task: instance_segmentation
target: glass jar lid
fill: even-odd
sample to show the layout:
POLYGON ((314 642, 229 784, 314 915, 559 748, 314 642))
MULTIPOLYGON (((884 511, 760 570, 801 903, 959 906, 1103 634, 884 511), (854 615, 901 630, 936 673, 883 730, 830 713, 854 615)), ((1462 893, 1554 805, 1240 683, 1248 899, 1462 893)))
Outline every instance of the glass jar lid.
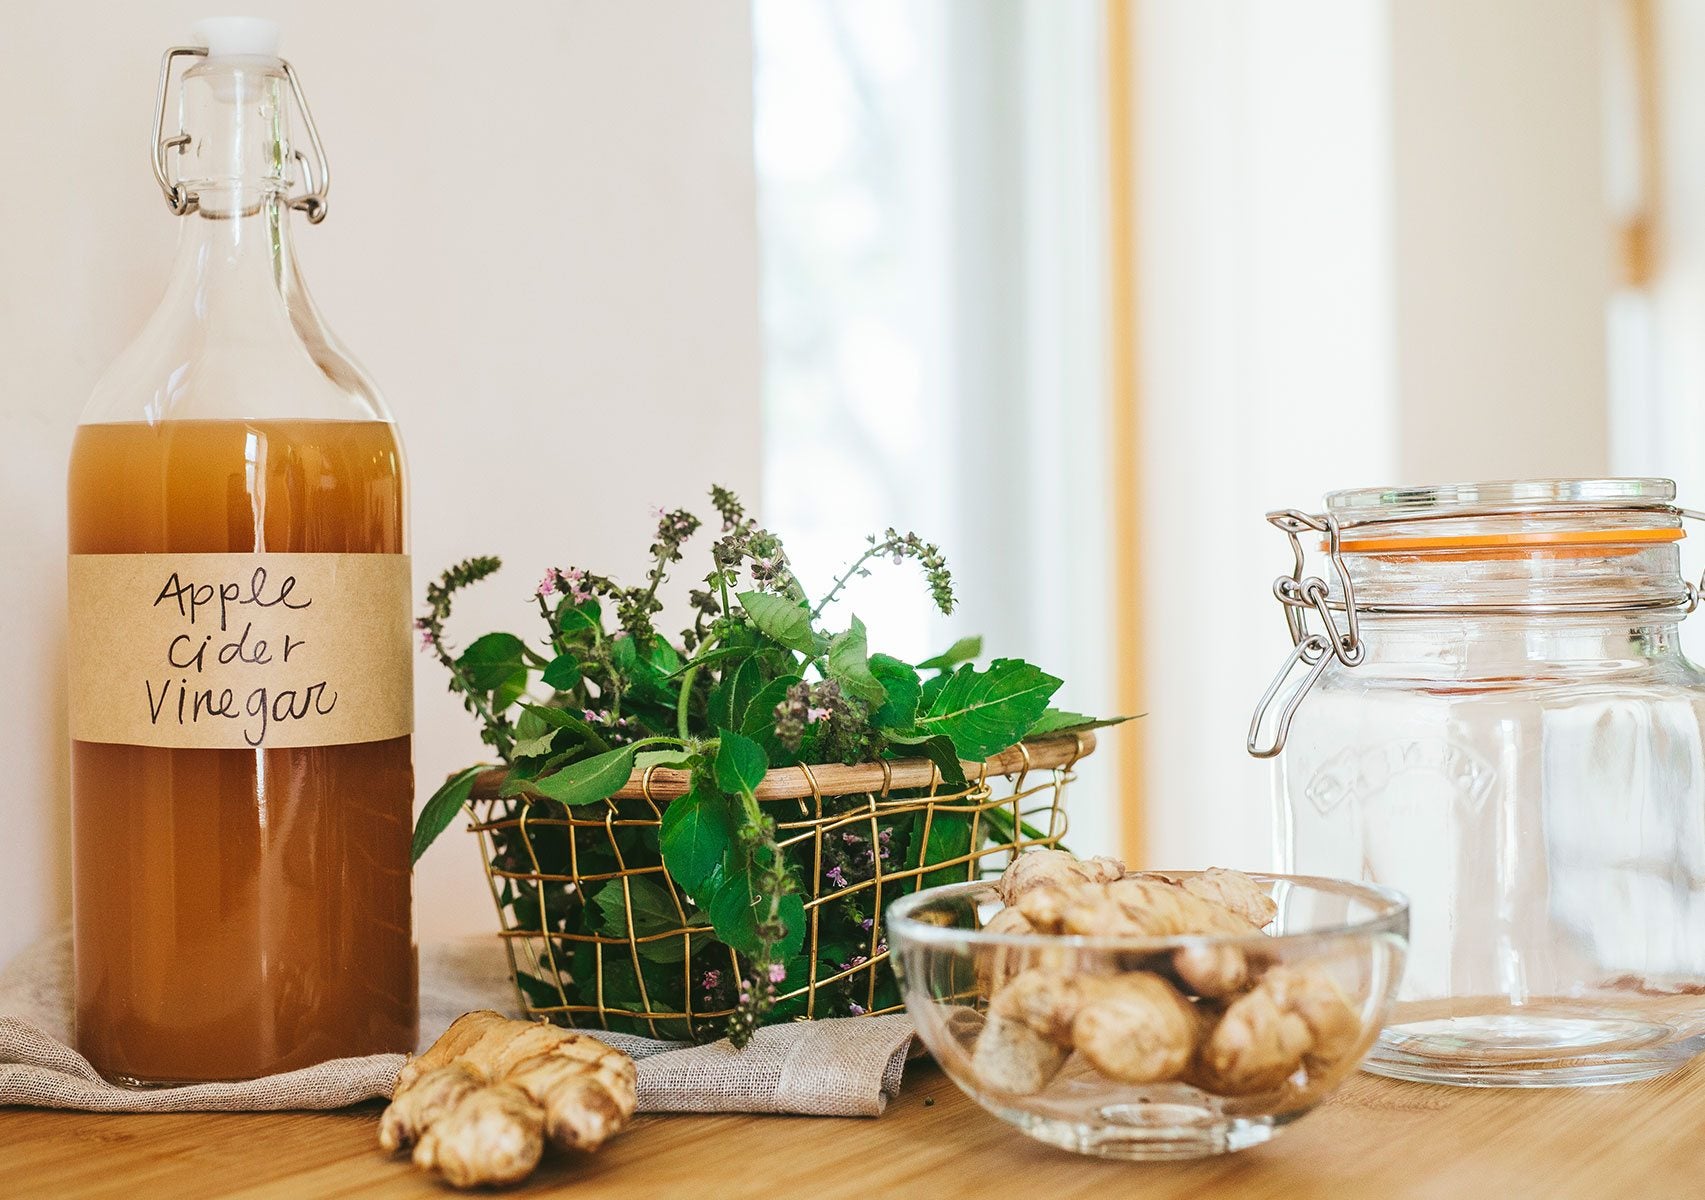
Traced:
POLYGON ((1672 480, 1652 478, 1606 479, 1556 479, 1337 491, 1326 496, 1326 512, 1342 533, 1340 549, 1345 554, 1431 553, 1437 559, 1508 559, 1532 554, 1547 557, 1581 558, 1625 548, 1679 541, 1685 536, 1672 480))
POLYGON ((1674 481, 1655 478, 1537 480, 1344 490, 1328 494, 1324 514, 1281 509, 1267 514, 1269 522, 1288 535, 1293 569, 1273 582, 1273 593, 1282 605, 1294 650, 1260 704, 1250 730, 1249 751, 1263 757, 1278 752, 1297 703, 1332 661, 1353 668, 1364 660, 1363 619, 1674 620, 1696 608, 1702 590, 1681 576, 1678 543, 1685 537, 1683 518, 1705 516, 1676 506, 1674 481), (1316 541, 1331 570, 1307 575, 1305 540, 1316 541), (1263 714, 1278 705, 1277 737, 1268 745, 1259 736, 1263 714), (1286 691, 1287 676, 1300 669, 1305 674, 1299 686, 1286 691))

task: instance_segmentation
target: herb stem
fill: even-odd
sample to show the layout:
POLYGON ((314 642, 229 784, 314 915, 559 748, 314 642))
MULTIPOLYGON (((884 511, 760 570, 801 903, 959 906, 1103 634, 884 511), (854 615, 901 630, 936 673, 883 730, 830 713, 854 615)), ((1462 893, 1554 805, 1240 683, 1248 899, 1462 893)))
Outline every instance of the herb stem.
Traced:
POLYGON ((536 595, 541 615, 545 620, 550 630, 550 636, 549 641, 554 652, 559 656, 567 651, 567 647, 562 640, 557 621, 551 611, 542 593, 536 595))
POLYGON ((889 552, 889 542, 885 540, 881 544, 873 545, 860 556, 842 575, 837 578, 829 591, 811 611, 810 616, 814 622, 828 605, 834 601, 849 582, 868 561, 882 553, 889 552))
POLYGON ((683 740, 689 737, 689 709, 693 686, 704 657, 708 651, 715 647, 719 640, 719 636, 714 634, 701 643, 683 676, 677 703, 676 718, 677 733, 683 740))

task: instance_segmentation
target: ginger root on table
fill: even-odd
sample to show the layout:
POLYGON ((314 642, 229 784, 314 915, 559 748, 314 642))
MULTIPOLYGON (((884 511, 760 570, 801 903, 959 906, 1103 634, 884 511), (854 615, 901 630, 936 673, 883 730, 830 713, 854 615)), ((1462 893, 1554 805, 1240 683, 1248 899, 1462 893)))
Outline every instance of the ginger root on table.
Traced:
POLYGON ((391 1152, 412 1145, 415 1165, 439 1173, 456 1188, 516 1183, 531 1173, 547 1145, 592 1151, 627 1124, 637 1104, 635 1067, 626 1055, 584 1033, 536 1023, 508 1019, 485 1009, 459 1017, 426 1052, 405 1064, 379 1127, 380 1146, 391 1152))
POLYGON ((1272 957, 1247 942, 1275 919, 1277 907, 1260 884, 1240 872, 1218 869, 1180 878, 1126 873, 1112 860, 1079 861, 1061 851, 1037 851, 1016 858, 996 888, 1008 904, 984 926, 995 931, 1140 938, 1198 935, 1237 938, 1240 944, 1204 942, 1144 956, 1116 975, 1091 974, 1075 968, 1076 957, 1064 948, 1058 957, 1001 946, 978 954, 978 985, 989 1000, 986 1022, 972 1053, 972 1067, 986 1086, 1025 1095, 1043 1089, 1074 1051, 1103 1076, 1125 1082, 1183 1081, 1223 1095, 1243 1095, 1278 1087, 1304 1066, 1314 1075, 1344 1061, 1361 1033, 1359 1016, 1329 975, 1316 967, 1271 965, 1272 957))

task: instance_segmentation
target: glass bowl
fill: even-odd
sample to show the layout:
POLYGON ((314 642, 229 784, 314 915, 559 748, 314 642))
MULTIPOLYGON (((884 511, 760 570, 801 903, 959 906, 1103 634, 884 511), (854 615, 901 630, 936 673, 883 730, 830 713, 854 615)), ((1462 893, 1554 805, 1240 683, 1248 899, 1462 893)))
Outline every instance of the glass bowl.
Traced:
MULTIPOLYGON (((984 928, 1001 906, 989 883, 936 887, 893 901, 887 912, 888 935, 905 1003, 925 1045, 958 1086, 988 1111, 1045 1143, 1088 1155, 1137 1160, 1183 1159, 1218 1154, 1263 1143, 1322 1101, 1361 1061, 1384 1023, 1401 977, 1407 947, 1408 907, 1403 895, 1383 887, 1321 878, 1252 874, 1278 907, 1268 933, 1246 936, 1094 937, 1002 932, 984 928), (1152 988, 1169 1009, 1163 1026, 1090 1019, 1082 1007, 1061 1048, 990 1008, 990 998, 1024 973, 1029 984, 1083 988, 1082 995, 1152 988), (1182 998, 1181 955, 1229 956, 1247 964, 1250 1000, 1182 998), (1159 1045, 1155 1028, 1189 1031, 1159 1045), (1131 1082, 1157 1069, 1165 1081, 1131 1082)), ((1166 872, 1175 880, 1195 873, 1166 872)))

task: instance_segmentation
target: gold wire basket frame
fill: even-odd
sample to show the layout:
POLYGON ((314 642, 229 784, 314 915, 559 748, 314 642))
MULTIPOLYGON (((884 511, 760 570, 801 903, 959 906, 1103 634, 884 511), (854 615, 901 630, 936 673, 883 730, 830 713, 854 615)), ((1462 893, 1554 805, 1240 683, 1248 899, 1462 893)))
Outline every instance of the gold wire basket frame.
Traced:
MULTIPOLYGON (((981 763, 965 763, 969 787, 943 793, 940 769, 924 760, 772 768, 755 792, 758 801, 776 818, 778 842, 784 850, 810 842, 811 877, 804 889, 809 977, 802 985, 777 992, 777 1004, 804 996, 806 1018, 815 1018, 822 989, 863 974, 865 1016, 899 1011, 902 1003, 877 1007, 878 967, 889 959, 881 920, 885 896, 912 891, 912 882, 967 882, 998 874, 1014 854, 1034 846, 1055 847, 1068 831, 1062 796, 1078 762, 1095 748, 1094 734, 1084 731, 1023 742, 981 763), (880 820, 912 813, 923 814, 913 833, 925 848, 937 815, 969 815, 969 850, 943 861, 886 867, 879 849, 880 820), (821 975, 819 928, 823 906, 867 890, 872 892, 872 916, 866 952, 840 970, 821 975), (824 837, 869 822, 873 877, 825 889, 824 837), (1010 818, 1009 834, 983 843, 993 809, 1010 818), (840 812, 824 813, 825 798, 859 800, 840 812), (775 806, 796 803, 799 816, 784 819, 775 806), (995 780, 1008 781, 1004 795, 994 795, 995 780)), ((558 806, 561 816, 533 816, 534 805, 498 798, 505 772, 497 767, 478 776, 467 806, 479 843, 522 1011, 527 1015, 573 1026, 588 1020, 608 1030, 611 1016, 644 1024, 655 1038, 659 1021, 682 1023, 690 1033, 698 1022, 729 1016, 733 1007, 693 1008, 694 935, 714 935, 709 923, 689 921, 686 897, 661 863, 629 867, 616 834, 618 828, 660 827, 665 807, 689 791, 691 772, 653 767, 637 772, 603 804, 602 816, 582 816, 558 806), (538 928, 520 924, 502 898, 503 884, 566 884, 576 892, 613 878, 622 880, 624 908, 632 912, 632 879, 655 875, 667 891, 680 924, 658 932, 638 935, 630 918, 624 936, 552 929, 541 889, 538 928), (641 961, 642 944, 682 938, 683 1009, 657 1008, 651 998, 641 961), (573 1003, 563 985, 566 966, 558 960, 577 944, 591 944, 596 978, 595 1003, 573 1003), (605 954, 626 957, 638 982, 640 1011, 605 1003, 605 954), (602 830, 618 864, 615 871, 581 872, 579 830, 602 830), (568 831, 568 871, 541 862, 531 831, 549 827, 568 831), (527 871, 500 869, 495 836, 506 829, 517 832, 527 852, 527 871), (520 984, 522 972, 555 986, 557 1003, 541 1004, 520 984), (648 811, 637 817, 621 813, 621 801, 641 801, 648 811)), ((730 948, 729 968, 738 979, 739 961, 730 948)))

